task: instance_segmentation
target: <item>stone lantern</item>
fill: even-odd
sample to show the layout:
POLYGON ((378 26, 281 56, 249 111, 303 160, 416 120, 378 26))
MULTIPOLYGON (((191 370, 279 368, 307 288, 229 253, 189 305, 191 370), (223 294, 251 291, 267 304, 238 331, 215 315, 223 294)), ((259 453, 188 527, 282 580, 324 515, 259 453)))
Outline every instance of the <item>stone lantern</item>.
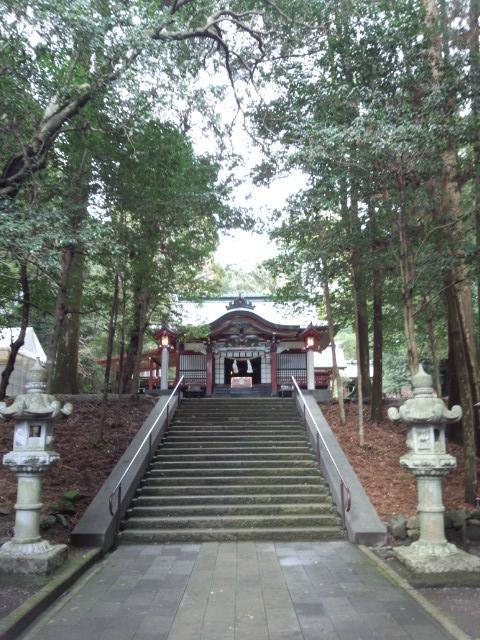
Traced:
POLYGON ((304 341, 304 348, 306 352, 307 360, 307 390, 314 391, 315 389, 314 353, 318 350, 320 334, 313 326, 311 322, 308 327, 300 334, 304 341))
POLYGON ((442 478, 451 472, 456 466, 456 459, 446 451, 445 428, 448 423, 457 422, 462 416, 461 406, 454 406, 450 411, 441 398, 436 397, 433 390, 432 377, 424 371, 420 364, 419 370, 412 378, 413 398, 407 400, 399 409, 389 408, 388 415, 391 420, 404 422, 408 430, 406 443, 409 450, 400 460, 400 464, 411 472, 417 478, 418 510, 420 533, 419 540, 406 547, 396 547, 395 555, 412 570, 421 573, 448 573, 460 571, 480 571, 480 559, 464 552, 445 539, 444 508, 442 497, 442 478))
POLYGON ((155 336, 161 350, 161 374, 160 387, 161 393, 168 393, 168 384, 169 362, 169 352, 173 350, 175 346, 176 334, 164 326, 155 336))
POLYGON ((53 545, 40 537, 41 493, 42 474, 53 464, 58 461, 60 456, 53 449, 53 420, 61 415, 66 416, 72 413, 72 404, 65 404, 62 409, 60 402, 53 396, 46 393, 46 371, 38 360, 28 373, 25 394, 18 395, 10 406, 0 402, 0 417, 15 419, 13 450, 4 456, 2 463, 17 474, 18 481, 14 536, 0 548, 0 573, 45 574, 61 564, 66 558, 67 545, 53 545))

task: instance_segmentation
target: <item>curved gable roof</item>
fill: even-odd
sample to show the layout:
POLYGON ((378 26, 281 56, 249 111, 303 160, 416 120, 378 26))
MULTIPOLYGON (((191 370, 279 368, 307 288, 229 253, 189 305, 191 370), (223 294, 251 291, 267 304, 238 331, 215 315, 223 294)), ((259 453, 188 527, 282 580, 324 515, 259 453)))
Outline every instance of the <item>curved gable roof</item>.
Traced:
POLYGON ((286 325, 274 323, 262 317, 249 309, 236 308, 228 311, 218 318, 210 323, 210 327, 213 335, 220 332, 230 325, 237 319, 244 321, 248 319, 254 327, 261 331, 269 334, 278 333, 298 333, 301 329, 300 325, 286 325))
POLYGON ((326 325, 319 317, 315 307, 305 305, 301 307, 292 303, 286 303, 282 304, 276 303, 264 296, 250 296, 241 298, 249 304, 253 302, 252 307, 242 306, 236 306, 227 310, 227 303, 233 303, 240 300, 234 296, 226 296, 204 300, 200 303, 185 301, 179 301, 178 315, 183 325, 211 325, 223 319, 231 318, 233 314, 243 311, 251 313, 268 326, 272 325, 293 328, 305 328, 311 324, 318 328, 326 325))

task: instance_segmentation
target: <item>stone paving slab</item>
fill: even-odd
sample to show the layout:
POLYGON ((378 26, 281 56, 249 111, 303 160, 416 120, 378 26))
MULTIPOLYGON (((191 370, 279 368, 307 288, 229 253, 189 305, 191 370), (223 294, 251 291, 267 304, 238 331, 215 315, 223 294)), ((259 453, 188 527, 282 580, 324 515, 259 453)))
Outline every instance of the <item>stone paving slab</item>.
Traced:
POLYGON ((241 542, 165 545, 143 545, 121 546, 106 558, 74 589, 46 612, 39 622, 22 637, 26 640, 181 640, 452 640, 450 636, 404 591, 390 583, 355 546, 345 541, 313 543, 269 543, 241 542))

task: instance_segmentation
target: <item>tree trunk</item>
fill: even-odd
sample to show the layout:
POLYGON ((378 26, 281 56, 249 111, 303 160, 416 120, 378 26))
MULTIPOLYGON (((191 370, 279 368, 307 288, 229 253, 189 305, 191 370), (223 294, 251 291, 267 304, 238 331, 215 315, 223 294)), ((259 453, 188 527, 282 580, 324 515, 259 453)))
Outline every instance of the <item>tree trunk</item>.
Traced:
POLYGON ((425 301, 427 312, 426 320, 427 328, 427 332, 432 364, 432 373, 434 388, 438 397, 442 397, 439 369, 437 354, 437 350, 432 308, 429 301, 425 301))
POLYGON ((50 388, 53 393, 61 393, 74 394, 78 393, 78 370, 80 326, 84 278, 85 257, 83 244, 81 240, 81 232, 88 215, 88 205, 92 167, 90 154, 86 146, 85 138, 75 135, 70 143, 71 157, 66 172, 69 187, 67 193, 69 204, 69 231, 74 241, 63 249, 63 267, 65 271, 62 275, 65 289, 61 293, 61 302, 64 313, 59 327, 50 388))
MULTIPOLYGON (((355 326, 356 332, 356 345, 357 367, 357 398, 358 420, 358 426, 359 444, 362 448, 365 444, 364 435, 363 401, 363 396, 362 371, 360 365, 359 367, 361 353, 360 348, 359 329, 357 307, 357 293, 355 287, 352 287, 356 322, 355 326)), ((356 274, 352 272, 352 279, 354 282, 356 274)))
POLYGON ((61 295, 60 310, 61 320, 57 333, 57 343, 52 374, 51 393, 77 394, 79 390, 78 385, 78 372, 80 325, 80 310, 83 291, 84 271, 84 254, 81 248, 73 246, 65 249, 63 261, 65 288, 61 295))
POLYGON ((371 394, 370 363, 369 340, 369 331, 368 312, 366 291, 360 276, 359 270, 356 280, 358 287, 356 291, 357 301, 357 320, 359 344, 359 359, 358 363, 361 371, 362 385, 362 392, 364 401, 368 402, 370 398, 371 394))
POLYGON ((118 310, 119 286, 119 277, 118 270, 115 274, 114 283, 114 289, 110 313, 107 342, 107 348, 104 381, 104 385, 101 416, 99 430, 99 440, 103 440, 108 396, 113 349, 118 310))
POLYGON ((371 405, 371 419, 377 423, 381 422, 383 417, 383 388, 382 384, 383 376, 383 270, 382 266, 376 263, 373 269, 373 370, 373 379, 371 405))
POLYGON ((71 268, 70 262, 73 257, 73 252, 64 252, 62 255, 62 268, 61 279, 55 307, 54 324, 50 338, 47 351, 47 382, 48 390, 51 391, 54 367, 61 330, 67 311, 66 303, 67 293, 67 285, 71 268))
POLYGON ((15 341, 11 344, 10 351, 6 365, 1 375, 0 390, 0 400, 4 400, 6 396, 6 392, 11 374, 14 370, 16 359, 18 352, 23 345, 29 321, 30 305, 30 295, 28 273, 26 262, 20 262, 20 282, 22 293, 22 315, 19 335, 15 341))
MULTIPOLYGON (((366 353, 368 357, 368 322, 362 324, 361 320, 362 314, 359 309, 359 300, 362 290, 359 270, 360 258, 358 248, 354 240, 357 234, 361 232, 358 228, 358 204, 354 186, 351 180, 350 187, 351 206, 348 208, 348 195, 347 184, 345 183, 340 194, 340 209, 342 217, 349 231, 352 242, 350 246, 350 265, 352 284, 352 289, 353 307, 355 322, 357 373, 358 430, 360 446, 364 446, 364 425, 363 412, 364 390, 365 383, 363 374, 365 363, 361 357, 366 354, 362 349, 362 343, 365 338, 364 331, 367 326, 366 344, 367 348, 366 353)), ((368 378, 369 378, 369 362, 367 357, 366 365, 368 378)), ((364 316, 366 318, 366 310, 364 316)))
POLYGON ((452 348, 455 361, 455 367, 458 377, 458 387, 463 414, 462 419, 462 437, 464 453, 465 499, 467 503, 475 504, 477 481, 476 458, 474 399, 472 395, 472 387, 465 362, 467 358, 466 343, 462 335, 461 325, 458 321, 459 316, 455 296, 450 294, 447 298, 448 302, 449 324, 451 328, 452 348))
POLYGON ((139 360, 143 343, 143 339, 147 324, 146 319, 149 300, 149 292, 142 286, 138 286, 135 291, 134 300, 134 315, 127 348, 124 366, 122 388, 124 393, 134 393, 138 390, 139 360))
MULTIPOLYGON (((326 312, 328 327, 329 337, 332 353, 332 361, 334 377, 336 381, 338 396, 339 417, 342 425, 346 423, 345 414, 343 388, 343 384, 337 362, 335 338, 334 333, 334 327, 329 286, 327 274, 325 276, 323 282, 324 293, 326 312)), ((324 262, 324 270, 326 266, 324 262)))
MULTIPOLYGON (((358 342, 357 367, 361 372, 362 388, 363 399, 368 401, 371 392, 370 373, 369 337, 367 299, 366 290, 362 276, 362 267, 361 254, 357 244, 353 241, 350 248, 350 253, 352 280, 353 287, 355 291, 355 319, 356 333, 358 342)), ((351 205, 349 211, 347 209, 348 221, 352 239, 361 235, 362 231, 360 227, 358 216, 358 203, 353 184, 351 187, 351 205)))
POLYGON ((399 239, 400 270, 402 285, 403 308, 404 330, 407 343, 407 359, 410 372, 413 376, 417 373, 419 366, 419 357, 415 334, 413 289, 415 278, 415 268, 410 253, 410 243, 407 230, 405 192, 405 180, 403 174, 400 174, 398 181, 400 205, 397 220, 397 224, 399 239))
MULTIPOLYGON (((448 367, 447 371, 448 399, 448 404, 449 408, 455 405, 461 405, 461 401, 458 377, 456 368, 455 347, 454 339, 452 334, 453 330, 451 326, 451 320, 446 299, 444 295, 446 306, 445 311, 447 315, 448 339, 448 367)), ((447 425, 447 437, 451 440, 458 443, 462 443, 462 422, 447 425)))
MULTIPOLYGON (((445 143, 445 148, 441 155, 442 165, 442 173, 439 182, 439 191, 441 202, 438 213, 441 225, 445 229, 443 246, 449 260, 445 272, 446 295, 451 332, 463 414, 462 420, 465 475, 465 501, 472 504, 475 500, 477 479, 476 468, 476 428, 478 417, 474 406, 479 397, 478 388, 478 366, 473 317, 473 309, 468 270, 464 253, 464 239, 467 235, 463 223, 460 199, 460 193, 457 181, 457 155, 454 141, 450 136, 445 143)), ((426 13, 426 25, 430 36, 429 59, 434 87, 438 90, 442 82, 442 53, 448 49, 448 36, 445 29, 441 29, 436 0, 423 0, 426 13)), ((447 120, 454 111, 455 94, 449 93, 445 100, 444 116, 447 120)))
POLYGON ((122 319, 120 325, 120 334, 119 355, 118 378, 117 392, 120 397, 123 392, 123 377, 124 367, 125 347, 126 325, 126 303, 125 282, 121 277, 120 282, 122 293, 122 300, 121 304, 122 308, 122 319))
MULTIPOLYGON (((469 40, 470 62, 470 85, 472 93, 471 114, 474 125, 472 129, 474 137, 472 141, 473 145, 473 169, 474 173, 473 184, 474 206, 474 215, 476 227, 476 243, 477 253, 480 252, 480 42, 480 31, 479 27, 480 13, 480 0, 470 0, 469 9, 469 40)), ((477 276, 477 319, 478 335, 477 342, 480 346, 480 275, 477 276)), ((477 265, 477 272, 480 274, 480 270, 477 265)), ((477 264, 480 260, 477 259, 477 264)))

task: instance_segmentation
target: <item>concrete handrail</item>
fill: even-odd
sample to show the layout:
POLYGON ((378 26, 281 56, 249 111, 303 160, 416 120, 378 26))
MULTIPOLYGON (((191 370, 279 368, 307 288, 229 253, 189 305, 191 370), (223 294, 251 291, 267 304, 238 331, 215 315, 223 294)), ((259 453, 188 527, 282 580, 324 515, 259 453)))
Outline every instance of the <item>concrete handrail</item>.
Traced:
POLYGON ((316 431, 317 451, 317 455, 319 466, 321 461, 320 448, 320 440, 321 440, 324 448, 327 453, 340 481, 341 509, 342 524, 345 528, 346 515, 345 514, 350 511, 351 505, 351 492, 339 469, 337 464, 330 450, 310 409, 307 404, 298 384, 294 376, 291 376, 292 381, 301 400, 304 408, 308 412, 316 431))
POLYGON ((132 466, 143 447, 148 439, 149 445, 149 454, 151 454, 152 442, 152 434, 154 429, 165 411, 167 412, 167 422, 168 420, 168 413, 170 401, 172 400, 180 386, 185 376, 182 375, 169 397, 167 401, 147 433, 124 471, 116 484, 109 497, 109 510, 111 515, 114 516, 115 512, 113 509, 113 502, 116 494, 118 494, 117 506, 119 506, 121 502, 121 488, 122 482, 132 466))

